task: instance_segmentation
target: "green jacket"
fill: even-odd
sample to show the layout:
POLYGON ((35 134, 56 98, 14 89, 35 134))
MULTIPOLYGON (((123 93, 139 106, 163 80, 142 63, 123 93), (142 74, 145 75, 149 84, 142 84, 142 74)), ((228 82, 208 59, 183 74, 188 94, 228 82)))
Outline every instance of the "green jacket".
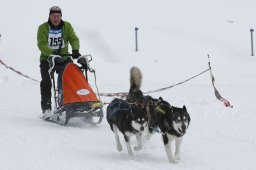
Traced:
MULTIPOLYGON (((40 62, 43 61, 47 60, 49 56, 50 55, 52 54, 54 50, 48 47, 48 38, 50 25, 47 21, 39 26, 37 34, 37 43, 38 47, 41 52, 40 58, 40 62)), ((60 54, 68 54, 68 44, 69 42, 73 50, 79 50, 80 46, 79 39, 75 33, 72 26, 69 22, 65 21, 63 21, 64 23, 62 29, 63 29, 62 36, 64 40, 64 43, 65 47, 61 49, 60 54)), ((64 61, 65 60, 69 58, 71 58, 67 56, 63 56, 64 61)))

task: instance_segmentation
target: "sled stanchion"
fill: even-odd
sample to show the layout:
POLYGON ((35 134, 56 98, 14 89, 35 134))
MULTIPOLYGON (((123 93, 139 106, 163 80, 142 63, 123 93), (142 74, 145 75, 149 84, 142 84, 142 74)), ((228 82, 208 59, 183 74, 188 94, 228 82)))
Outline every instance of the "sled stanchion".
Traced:
POLYGON ((58 103, 57 99, 56 90, 55 83, 54 72, 52 72, 51 71, 50 76, 52 80, 54 93, 54 97, 56 110, 58 109, 57 103, 58 103))
POLYGON ((254 51, 253 38, 253 33, 254 29, 250 29, 251 35, 251 56, 254 56, 254 51))

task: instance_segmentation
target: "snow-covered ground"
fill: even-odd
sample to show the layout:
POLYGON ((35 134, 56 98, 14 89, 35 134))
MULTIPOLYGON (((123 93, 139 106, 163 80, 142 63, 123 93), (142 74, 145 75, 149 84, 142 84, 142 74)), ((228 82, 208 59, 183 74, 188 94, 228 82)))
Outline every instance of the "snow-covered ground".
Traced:
MULTIPOLYGON (((255 168, 256 152, 256 102, 256 56, 251 56, 250 39, 250 28, 256 29, 256 2, 252 0, 188 0, 184 1, 176 0, 132 0, 126 1, 110 0, 106 1, 94 0, 53 1, 47 0, 41 2, 29 0, 19 1, 9 0, 1 3, 0 16, 0 60, 20 71, 40 81, 39 62, 39 51, 37 47, 36 36, 38 26, 48 18, 49 8, 53 5, 58 5, 62 8, 63 19, 71 22, 81 41, 81 53, 85 54, 90 53, 93 57, 92 65, 96 70, 97 82, 100 92, 127 92, 129 88, 129 70, 132 65, 139 67, 143 73, 143 81, 142 90, 146 91, 165 87, 182 81, 206 69, 208 60, 207 53, 211 55, 211 63, 219 92, 234 105, 234 109, 228 108, 215 98, 211 84, 210 76, 208 72, 188 82, 165 91, 150 94, 155 97, 161 96, 175 106, 186 105, 191 117, 191 124, 182 146, 182 159, 176 164, 169 164, 159 133, 154 135, 152 139, 146 142, 142 150, 135 153, 133 158, 129 157, 122 138, 123 152, 116 151, 114 136, 105 118, 100 125, 94 126, 87 124, 81 120, 72 120, 66 127, 46 122, 39 118, 41 116, 39 84, 23 77, 0 65, 0 169, 7 170, 33 170, 37 169, 58 170, 79 169, 137 170, 152 169, 203 170, 207 169, 216 170, 251 170, 255 168), (135 52, 134 27, 138 27, 139 51, 135 52)), ((110 102, 112 98, 102 97, 102 102, 110 102)), ((91 84, 95 88, 93 79, 91 75, 91 84)), ((132 145, 135 145, 135 138, 132 138, 132 145)))

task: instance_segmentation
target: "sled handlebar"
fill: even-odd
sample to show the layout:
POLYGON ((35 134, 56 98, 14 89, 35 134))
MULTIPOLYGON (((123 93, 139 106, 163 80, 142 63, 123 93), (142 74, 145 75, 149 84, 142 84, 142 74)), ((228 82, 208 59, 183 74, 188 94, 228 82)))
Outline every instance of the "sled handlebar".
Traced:
POLYGON ((92 56, 89 54, 85 55, 81 55, 81 56, 77 58, 78 63, 82 64, 81 65, 85 64, 87 69, 91 72, 95 72, 95 70, 94 69, 90 67, 89 62, 92 61, 92 56), (84 58, 85 62, 85 63, 82 62, 84 58))
MULTIPOLYGON (((56 64, 60 64, 60 63, 64 62, 64 61, 61 56, 74 56, 71 54, 63 54, 61 55, 50 55, 49 59, 48 60, 49 64, 50 63, 49 73, 51 73, 55 67, 56 64)), ((76 59, 79 61, 80 59, 84 59, 86 60, 84 64, 86 64, 86 66, 90 72, 95 72, 95 70, 90 67, 89 62, 92 61, 92 56, 89 54, 85 55, 82 55, 76 59)), ((80 64, 82 64, 81 62, 80 64)))
MULTIPOLYGON (((88 62, 92 61, 92 55, 90 54, 85 54, 87 55, 82 55, 78 58, 86 58, 88 62)), ((60 54, 60 56, 71 56, 72 58, 73 54, 60 54)))
POLYGON ((84 58, 88 61, 86 62, 91 62, 92 61, 92 57, 91 54, 86 54, 88 55, 82 55, 78 58, 84 58))
POLYGON ((61 56, 57 55, 52 55, 48 58, 49 66, 50 67, 48 71, 50 73, 51 73, 55 67, 56 64, 63 62, 63 60, 61 56))

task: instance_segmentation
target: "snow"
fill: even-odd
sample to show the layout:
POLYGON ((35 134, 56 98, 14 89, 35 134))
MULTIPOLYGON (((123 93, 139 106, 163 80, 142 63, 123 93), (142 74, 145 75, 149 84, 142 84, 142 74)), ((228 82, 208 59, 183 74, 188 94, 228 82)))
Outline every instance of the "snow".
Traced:
MULTIPOLYGON (((53 1, 47 0, 41 2, 29 0, 19 1, 10 0, 1 3, 0 18, 0 60, 12 67, 33 78, 40 80, 39 63, 39 51, 36 45, 36 36, 38 25, 47 20, 49 9, 52 5, 59 5, 63 12, 63 19, 71 22, 81 41, 81 53, 85 54, 90 53, 94 57, 91 66, 96 68, 97 82, 100 92, 127 92, 129 88, 129 68, 134 65, 140 68, 143 74, 142 91, 148 91, 164 87, 177 83, 193 76, 206 69, 209 53, 217 88, 222 96, 230 101, 234 108, 227 108, 215 98, 211 84, 210 76, 208 72, 192 80, 168 90, 151 94, 154 98, 161 96, 175 106, 181 106, 185 105, 191 117, 191 123, 183 142, 181 160, 176 164, 169 163, 159 134, 155 134, 150 141, 145 141, 142 151, 134 152, 134 157, 128 156, 123 138, 120 136, 123 148, 119 153, 115 147, 115 138, 105 118, 101 124, 96 126, 90 125, 82 120, 71 120, 67 126, 63 126, 46 122, 41 119, 40 98, 39 84, 23 77, 0 65, 0 169, 9 170, 23 169, 28 170, 40 169, 55 170, 77 169, 132 170, 156 169, 201 170, 209 169, 214 170, 250 170, 255 168, 256 148, 256 114, 256 78, 256 56, 251 56, 250 35, 250 28, 256 29, 255 0, 243 0, 192 0, 188 1, 168 0, 134 0, 124 1, 110 0, 106 1, 94 0, 53 1), (134 27, 138 27, 139 52, 135 52, 134 27)), ((113 98, 101 97, 103 102, 110 102, 113 98)), ((88 78, 95 90, 93 75, 88 78)), ((132 146, 136 144, 135 137, 132 137, 132 146)))

